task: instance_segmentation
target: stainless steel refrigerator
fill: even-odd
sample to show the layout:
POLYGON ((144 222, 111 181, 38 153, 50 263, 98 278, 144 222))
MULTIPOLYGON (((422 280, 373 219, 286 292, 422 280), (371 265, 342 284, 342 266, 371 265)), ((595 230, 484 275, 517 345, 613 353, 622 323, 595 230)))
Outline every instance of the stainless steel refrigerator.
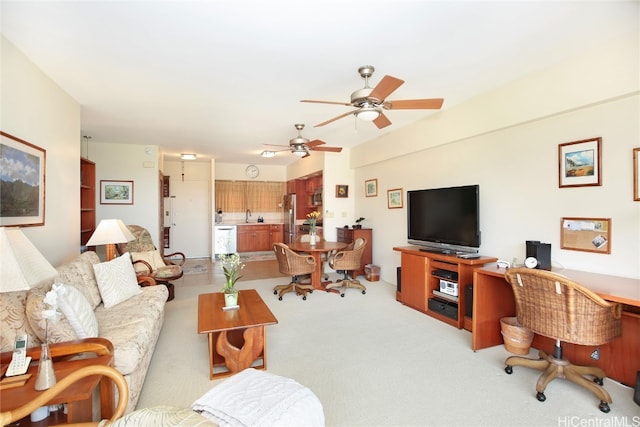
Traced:
POLYGON ((296 194, 286 194, 283 199, 284 221, 284 225, 283 229, 284 235, 284 243, 289 244, 295 241, 296 235, 296 194))

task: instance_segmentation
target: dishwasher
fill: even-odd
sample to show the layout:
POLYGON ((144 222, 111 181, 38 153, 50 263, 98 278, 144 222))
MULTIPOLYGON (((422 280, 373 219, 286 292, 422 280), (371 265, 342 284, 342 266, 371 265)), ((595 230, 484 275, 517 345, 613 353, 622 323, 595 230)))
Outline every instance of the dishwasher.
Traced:
POLYGON ((219 260, 219 255, 224 254, 235 253, 237 250, 237 225, 214 225, 214 240, 215 238, 214 252, 215 258, 219 260))

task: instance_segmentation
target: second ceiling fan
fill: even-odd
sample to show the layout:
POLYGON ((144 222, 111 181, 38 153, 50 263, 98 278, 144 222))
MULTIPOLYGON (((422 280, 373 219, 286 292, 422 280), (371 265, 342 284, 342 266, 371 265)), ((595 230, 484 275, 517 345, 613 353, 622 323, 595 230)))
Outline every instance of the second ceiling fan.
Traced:
POLYGON ((385 127, 391 125, 391 121, 384 115, 383 110, 434 109, 440 109, 444 101, 442 98, 422 99, 387 101, 386 98, 405 82, 403 80, 387 75, 373 88, 369 87, 368 80, 372 75, 375 70, 374 66, 368 65, 359 67, 358 72, 365 81, 365 87, 356 91, 351 94, 351 103, 329 101, 309 100, 301 100, 301 102, 331 104, 350 106, 356 107, 356 109, 340 115, 319 124, 314 127, 320 127, 347 116, 354 114, 355 116, 364 120, 371 121, 380 129, 385 127))
POLYGON ((263 144, 267 146, 278 147, 286 147, 277 151, 290 151, 294 154, 300 157, 308 157, 311 151, 342 152, 342 147, 323 146, 325 142, 318 139, 310 141, 310 140, 301 136, 301 132, 304 128, 305 124, 295 124, 295 128, 297 129, 298 133, 297 137, 294 138, 289 141, 289 146, 270 144, 263 144))

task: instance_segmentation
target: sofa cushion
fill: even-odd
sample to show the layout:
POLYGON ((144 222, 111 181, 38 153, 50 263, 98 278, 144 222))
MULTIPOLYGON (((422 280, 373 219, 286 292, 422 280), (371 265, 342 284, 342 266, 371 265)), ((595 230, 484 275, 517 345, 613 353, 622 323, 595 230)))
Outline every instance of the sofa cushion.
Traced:
POLYGON ((94 273, 93 265, 101 262, 96 253, 92 251, 87 251, 69 262, 57 268, 58 274, 57 281, 76 288, 84 295, 94 310, 101 302, 101 297, 94 273))
POLYGON ((17 335, 21 333, 28 334, 27 346, 32 347, 41 344, 39 337, 31 327, 26 314, 27 291, 19 291, 15 292, 0 293, 0 352, 9 352, 14 350, 14 344, 17 335))
POLYGON ((89 338, 98 336, 98 324, 93 309, 83 294, 76 288, 62 284, 58 285, 53 284, 58 296, 58 305, 60 310, 69 322, 80 339, 89 338))
POLYGON ((51 285, 47 286, 41 286, 30 290, 27 297, 26 312, 29 323, 41 342, 45 342, 47 338, 49 343, 54 343, 75 340, 79 338, 68 320, 63 315, 54 321, 47 321, 43 314, 44 310, 49 308, 44 302, 45 297, 47 292, 51 290, 51 285))
MULTIPOLYGON (((132 261, 136 261, 141 260, 147 262, 151 266, 153 271, 165 266, 165 262, 157 249, 152 251, 138 252, 131 252, 132 261)), ((134 267, 137 273, 144 273, 148 274, 149 272, 148 268, 142 263, 135 263, 134 267)))
POLYGON ((142 288, 141 292, 117 305, 107 309, 102 304, 94 311, 100 327, 100 336, 110 340, 114 347, 114 367, 124 375, 130 374, 138 368, 144 354, 152 351, 163 323, 164 312, 168 291, 166 287, 161 285, 142 288))
POLYGON ((105 308, 110 308, 140 293, 141 289, 138 285, 136 275, 131 260, 130 253, 126 253, 121 256, 107 262, 96 264, 93 266, 96 278, 102 299, 105 308))

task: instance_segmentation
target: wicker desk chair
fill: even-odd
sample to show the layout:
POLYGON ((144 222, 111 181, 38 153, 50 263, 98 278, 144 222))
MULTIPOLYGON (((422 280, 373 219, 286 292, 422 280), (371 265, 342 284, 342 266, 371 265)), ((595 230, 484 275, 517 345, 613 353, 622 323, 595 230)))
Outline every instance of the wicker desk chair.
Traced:
POLYGON ((362 294, 366 294, 366 287, 359 282, 354 276, 353 271, 360 268, 361 258, 367 243, 367 239, 358 237, 355 241, 353 245, 337 252, 330 257, 329 262, 330 267, 335 270, 343 273, 343 278, 326 286, 327 291, 333 288, 341 287, 340 296, 344 297, 347 288, 357 288, 361 290, 362 294), (352 277, 348 276, 351 271, 352 277))
POLYGON ((519 356, 512 356, 506 359, 505 373, 512 374, 512 366, 524 366, 543 371, 536 384, 537 398, 540 402, 546 400, 544 393, 547 384, 556 378, 565 378, 593 392, 600 400, 599 409, 606 413, 610 411, 609 405, 612 401, 610 395, 602 386, 606 374, 601 368, 586 366, 577 366, 564 359, 562 353, 562 341, 582 345, 597 346, 612 340, 621 335, 621 305, 608 302, 589 290, 566 278, 548 271, 523 268, 512 268, 506 272, 505 277, 512 287, 515 299, 518 323, 523 326, 530 329, 537 334, 555 339, 556 342, 553 355, 548 355, 543 351, 539 350, 539 359, 531 359, 519 356))
POLYGON ((296 295, 301 294, 303 300, 306 300, 306 295, 314 290, 312 284, 304 284, 300 283, 300 276, 309 275, 315 270, 316 266, 315 259, 310 255, 301 255, 293 251, 286 245, 282 243, 274 243, 273 250, 279 265, 279 272, 285 274, 292 276, 291 282, 286 285, 278 285, 273 288, 274 295, 279 294, 278 300, 282 300, 283 295, 289 292, 295 292, 296 295))

